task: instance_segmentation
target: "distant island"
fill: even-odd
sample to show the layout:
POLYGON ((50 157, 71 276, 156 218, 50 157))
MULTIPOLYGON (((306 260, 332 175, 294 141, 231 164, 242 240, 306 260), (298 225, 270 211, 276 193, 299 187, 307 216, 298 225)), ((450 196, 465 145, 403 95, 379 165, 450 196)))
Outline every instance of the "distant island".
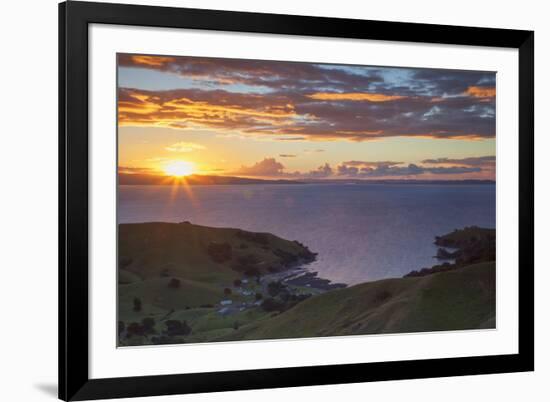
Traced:
MULTIPOLYGON (((473 179, 463 180, 426 180, 412 179, 408 180, 402 179, 308 179, 301 180, 283 179, 265 179, 233 176, 207 175, 192 174, 178 179, 182 184, 189 185, 241 185, 264 184, 371 184, 411 184, 424 185, 428 184, 437 185, 461 184, 465 185, 486 184, 495 184, 494 180, 477 180, 473 179)), ((118 172, 118 185, 174 185, 174 179, 168 176, 154 174, 128 173, 118 172)))
POLYGON ((475 329, 495 327, 495 230, 469 227, 435 238, 439 249, 437 258, 445 262, 430 268, 414 271, 402 278, 387 279, 350 286, 331 282, 308 270, 306 266, 317 258, 317 254, 298 241, 284 239, 269 233, 259 233, 230 228, 215 228, 186 223, 153 223, 119 224, 118 305, 118 333, 120 346, 154 344, 190 343, 280 338, 475 329))
MULTIPOLYGON (((203 175, 194 174, 177 179, 187 185, 223 185, 236 184, 240 185, 261 184, 302 184, 300 181, 290 180, 279 179, 275 180, 252 178, 230 176, 210 175, 203 175)), ((118 173, 118 185, 174 185, 174 181, 172 177, 161 175, 125 173, 118 173)))

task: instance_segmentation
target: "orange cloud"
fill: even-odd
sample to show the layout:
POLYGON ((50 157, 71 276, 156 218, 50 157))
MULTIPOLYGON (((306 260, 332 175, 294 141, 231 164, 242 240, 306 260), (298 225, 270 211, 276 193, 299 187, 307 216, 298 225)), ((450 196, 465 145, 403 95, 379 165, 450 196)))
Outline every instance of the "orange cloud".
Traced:
POLYGON ((422 119, 427 107, 432 107, 428 97, 406 97, 395 95, 356 93, 330 93, 320 92, 308 95, 281 92, 265 94, 239 93, 219 90, 182 89, 163 91, 151 91, 127 88, 119 88, 119 125, 124 126, 144 126, 180 129, 204 129, 221 131, 226 135, 235 134, 259 136, 263 135, 276 136, 276 140, 299 139, 326 141, 339 140, 370 141, 388 137, 412 136, 416 137, 475 140, 494 137, 494 120, 480 117, 473 113, 465 115, 464 108, 474 103, 490 102, 493 98, 455 97, 443 100, 440 107, 445 112, 436 118, 422 119), (337 107, 324 99, 313 102, 307 99, 333 96, 372 100, 365 102, 350 102, 344 107, 337 107), (399 102, 393 103, 387 100, 407 98, 399 102))
POLYGON ((283 99, 279 102, 268 103, 260 97, 248 96, 220 96, 211 95, 203 99, 195 99, 191 96, 177 96, 177 94, 171 94, 161 97, 146 91, 130 90, 124 90, 120 93, 119 102, 119 124, 134 126, 152 126, 177 128, 194 127, 207 127, 213 129, 245 129, 250 127, 267 125, 271 127, 281 127, 287 125, 291 125, 297 116, 293 106, 283 99))
POLYGON ((160 67, 171 62, 175 61, 175 58, 171 57, 150 56, 142 55, 134 55, 130 57, 134 63, 140 65, 148 66, 153 67, 160 67))
POLYGON ((488 98, 495 97, 496 93, 496 88, 494 87, 471 86, 470 86, 465 92, 465 94, 473 97, 480 98, 488 98))
POLYGON ((389 95, 374 93, 361 93, 353 92, 351 93, 316 93, 306 96, 312 99, 319 100, 341 100, 360 101, 381 102, 385 102, 407 98, 405 96, 395 95, 389 95))

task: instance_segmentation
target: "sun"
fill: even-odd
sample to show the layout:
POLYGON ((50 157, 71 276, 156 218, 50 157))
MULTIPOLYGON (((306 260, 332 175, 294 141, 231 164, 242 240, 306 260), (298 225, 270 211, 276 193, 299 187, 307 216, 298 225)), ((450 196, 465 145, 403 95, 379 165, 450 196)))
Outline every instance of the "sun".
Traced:
POLYGON ((166 175, 172 176, 179 177, 187 176, 193 174, 194 170, 194 167, 192 163, 184 161, 174 161, 166 164, 163 169, 166 175))

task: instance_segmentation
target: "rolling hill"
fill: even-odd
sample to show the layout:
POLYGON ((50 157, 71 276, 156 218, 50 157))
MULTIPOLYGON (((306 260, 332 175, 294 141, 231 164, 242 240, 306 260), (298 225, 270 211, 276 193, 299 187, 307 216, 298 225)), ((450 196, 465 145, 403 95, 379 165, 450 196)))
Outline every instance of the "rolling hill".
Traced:
POLYGON ((453 271, 444 272, 417 278, 397 278, 365 283, 351 287, 332 291, 309 299, 269 320, 249 325, 219 340, 283 338, 414 332, 494 328, 495 324, 495 263, 491 262, 463 267, 453 271))

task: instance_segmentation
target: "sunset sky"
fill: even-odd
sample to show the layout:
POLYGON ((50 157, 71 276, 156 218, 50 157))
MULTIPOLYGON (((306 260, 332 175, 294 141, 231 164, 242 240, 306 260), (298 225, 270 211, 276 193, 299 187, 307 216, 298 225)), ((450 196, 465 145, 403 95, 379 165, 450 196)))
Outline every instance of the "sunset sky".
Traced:
POLYGON ((125 173, 162 174, 198 174, 290 179, 495 179, 495 73, 487 72, 356 66, 269 61, 119 54, 118 66, 119 171, 125 173))

